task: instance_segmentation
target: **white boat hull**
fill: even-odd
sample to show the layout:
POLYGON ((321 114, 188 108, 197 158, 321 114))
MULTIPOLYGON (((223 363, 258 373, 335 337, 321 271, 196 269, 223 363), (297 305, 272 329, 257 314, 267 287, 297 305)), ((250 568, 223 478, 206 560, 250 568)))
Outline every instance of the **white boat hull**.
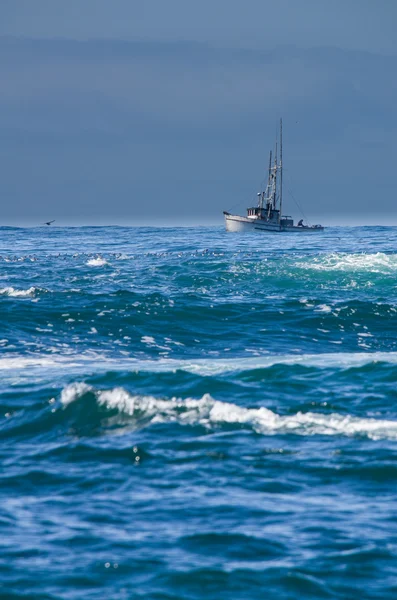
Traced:
POLYGON ((277 231, 280 229, 277 224, 271 225, 264 220, 260 219, 253 219, 236 215, 225 215, 225 220, 226 230, 230 232, 240 232, 244 231, 246 232, 250 231, 254 232, 256 228, 261 222, 263 226, 269 227, 268 231, 269 230, 273 231, 277 231))
POLYGON ((314 226, 310 227, 306 226, 299 226, 281 227, 279 223, 272 223, 263 219, 254 219, 237 215, 225 214, 225 224, 227 232, 254 232, 258 231, 273 232, 296 232, 300 233, 305 232, 317 232, 325 230, 320 226, 314 226))

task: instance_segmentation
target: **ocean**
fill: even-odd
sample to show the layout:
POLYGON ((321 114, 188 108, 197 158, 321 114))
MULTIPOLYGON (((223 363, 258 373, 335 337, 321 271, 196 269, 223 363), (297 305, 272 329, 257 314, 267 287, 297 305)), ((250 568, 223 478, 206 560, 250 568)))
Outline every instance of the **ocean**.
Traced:
POLYGON ((222 227, 172 228, 95 227, 0 228, 0 534, 0 599, 93 600, 113 599, 196 600, 307 599, 396 599, 397 591, 397 227, 331 227, 319 234, 227 234, 222 227))

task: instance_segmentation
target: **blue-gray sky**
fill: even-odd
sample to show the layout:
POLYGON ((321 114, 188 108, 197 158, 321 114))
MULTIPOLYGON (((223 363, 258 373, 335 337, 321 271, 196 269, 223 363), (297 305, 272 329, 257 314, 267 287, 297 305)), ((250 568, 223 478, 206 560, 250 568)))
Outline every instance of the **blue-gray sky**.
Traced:
MULTIPOLYGON (((332 0, 211 0, 111 0, 2 0, 0 4, 0 188, 3 224, 31 224, 53 217, 60 224, 98 223, 163 224, 222 223, 222 209, 244 210, 253 200, 263 177, 278 118, 284 116, 286 182, 312 222, 397 223, 395 162, 397 157, 397 40, 394 32, 397 15, 397 3, 393 0, 332 0)), ((287 192, 288 212, 298 213, 287 192)))

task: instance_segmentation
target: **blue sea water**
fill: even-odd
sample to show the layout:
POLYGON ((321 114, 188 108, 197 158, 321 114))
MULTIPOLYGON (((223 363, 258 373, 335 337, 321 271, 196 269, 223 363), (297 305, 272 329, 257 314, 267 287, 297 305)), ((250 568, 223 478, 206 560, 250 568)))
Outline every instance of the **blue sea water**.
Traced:
POLYGON ((319 234, 228 234, 221 228, 52 228, 0 228, 0 599, 192 599, 327 598, 393 599, 397 598, 397 227, 330 228, 319 234))

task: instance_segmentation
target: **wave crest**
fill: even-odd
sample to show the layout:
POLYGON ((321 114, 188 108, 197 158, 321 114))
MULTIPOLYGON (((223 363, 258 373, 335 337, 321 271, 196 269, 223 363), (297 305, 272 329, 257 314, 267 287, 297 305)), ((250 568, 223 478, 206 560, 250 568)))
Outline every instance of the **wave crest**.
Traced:
POLYGON ((96 257, 96 258, 89 259, 86 264, 89 266, 103 266, 108 264, 108 263, 104 258, 100 257, 96 257))
POLYGON ((38 288, 32 287, 26 290, 19 290, 12 287, 8 287, 0 289, 0 295, 3 295, 13 297, 29 297, 27 296, 33 297, 38 290, 39 292, 38 288))
POLYGON ((193 426, 198 425, 209 427, 228 425, 241 425, 251 428, 256 432, 265 435, 285 434, 308 435, 329 435, 363 436, 373 440, 385 439, 397 440, 397 421, 369 418, 363 418, 335 413, 330 414, 309 412, 305 413, 299 412, 293 415, 280 415, 264 407, 256 408, 245 408, 232 403, 219 401, 206 394, 200 399, 186 398, 159 399, 152 396, 132 395, 122 387, 109 390, 97 390, 84 383, 74 383, 62 390, 61 403, 65 406, 83 399, 87 393, 94 395, 99 406, 109 410, 115 410, 136 420, 136 426, 142 426, 148 424, 174 422, 193 426))
POLYGON ((380 252, 372 254, 360 253, 361 254, 334 253, 316 258, 310 261, 298 262, 297 266, 301 268, 322 271, 338 271, 357 272, 361 271, 365 272, 389 274, 397 271, 397 254, 387 254, 380 252))

